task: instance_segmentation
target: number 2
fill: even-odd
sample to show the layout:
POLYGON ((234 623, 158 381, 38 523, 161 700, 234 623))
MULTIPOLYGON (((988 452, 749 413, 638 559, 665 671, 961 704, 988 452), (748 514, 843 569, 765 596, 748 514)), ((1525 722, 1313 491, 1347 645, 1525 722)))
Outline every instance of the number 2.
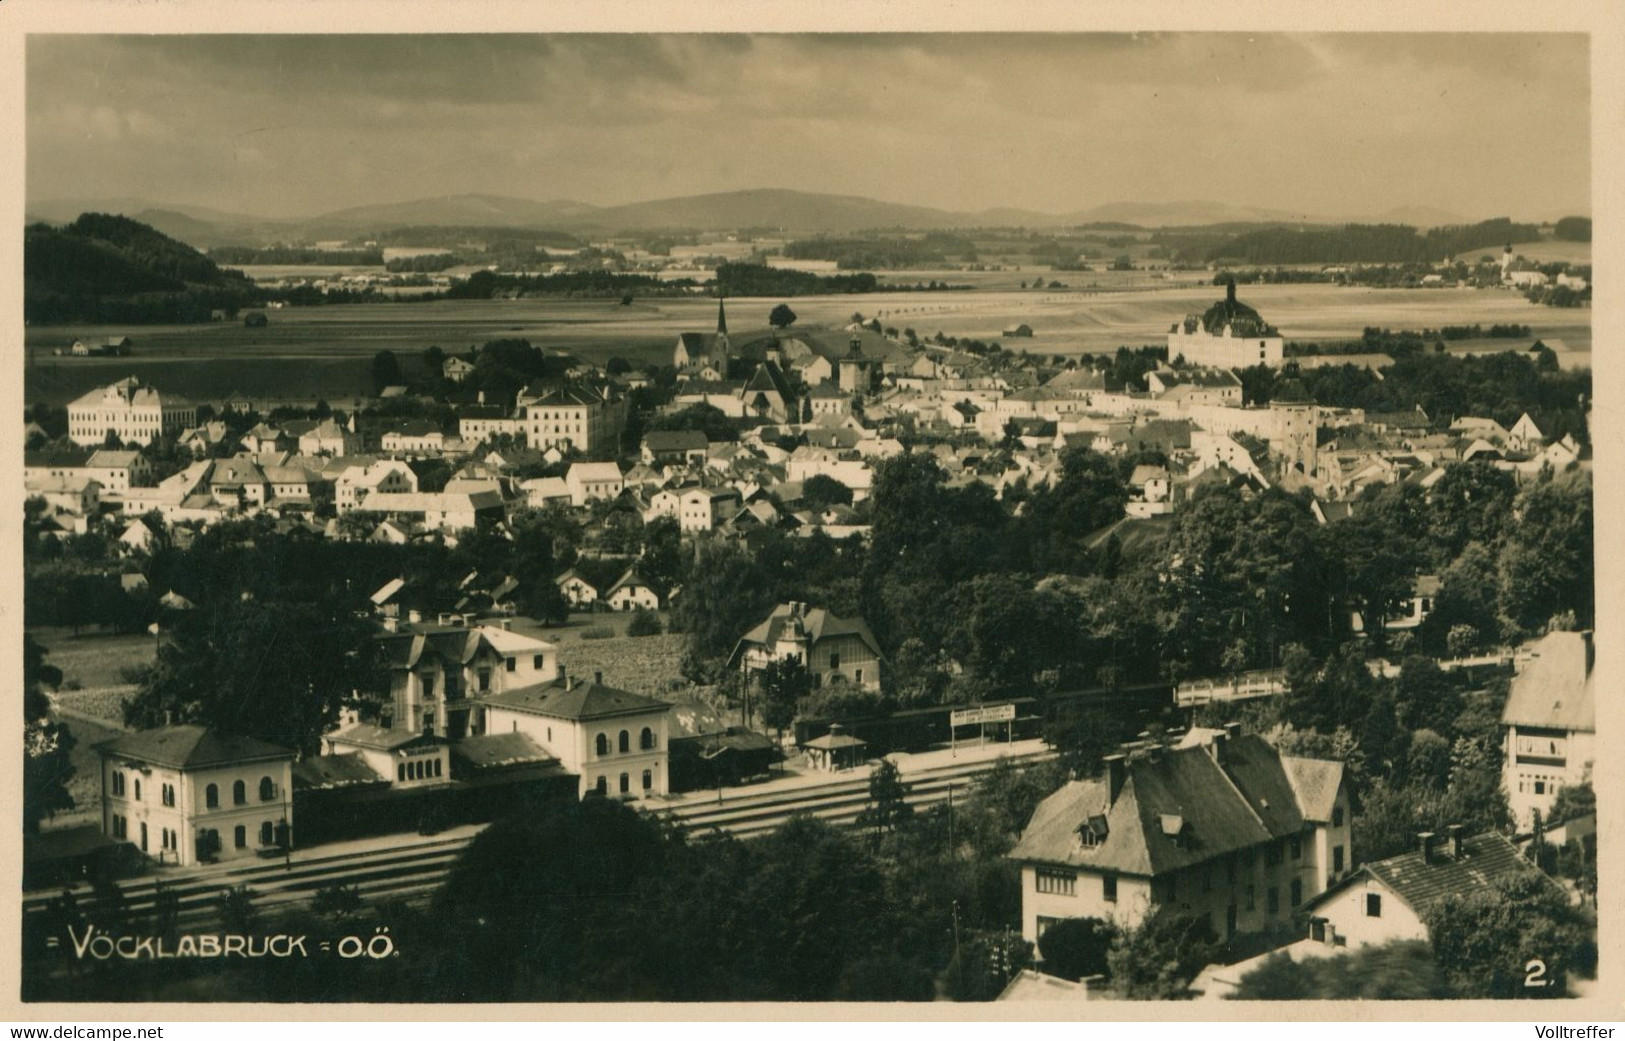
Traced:
POLYGON ((1550 982, 1544 979, 1547 967, 1542 959, 1532 959, 1526 965, 1526 977, 1524 983, 1525 987, 1531 988, 1548 986, 1550 982))

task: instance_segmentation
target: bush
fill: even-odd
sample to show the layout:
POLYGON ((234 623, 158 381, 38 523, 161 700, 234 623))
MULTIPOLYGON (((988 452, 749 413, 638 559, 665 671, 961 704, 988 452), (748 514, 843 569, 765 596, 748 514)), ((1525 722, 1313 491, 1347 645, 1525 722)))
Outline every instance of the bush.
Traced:
POLYGON ((613 629, 607 626, 593 626, 585 629, 580 633, 580 639, 585 640, 597 640, 613 638, 614 634, 613 629))
POLYGON ((627 627, 626 634, 632 637, 641 637, 659 635, 662 631, 662 625, 657 613, 646 608, 636 610, 627 627))
POLYGON ((1038 943, 1044 970, 1050 974, 1073 980, 1088 976, 1105 974, 1108 970, 1108 956, 1116 930, 1107 922, 1094 918, 1073 918, 1054 923, 1044 933, 1038 943))

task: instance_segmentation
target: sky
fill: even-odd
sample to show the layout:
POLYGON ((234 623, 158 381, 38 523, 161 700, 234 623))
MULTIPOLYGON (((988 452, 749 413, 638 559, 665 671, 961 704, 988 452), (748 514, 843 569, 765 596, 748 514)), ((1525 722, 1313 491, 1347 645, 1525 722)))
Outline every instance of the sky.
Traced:
POLYGON ((971 211, 1008 206, 1061 214, 1109 203, 1207 200, 1329 217, 1367 216, 1419 205, 1475 219, 1506 215, 1522 221, 1591 212, 1588 39, 1582 34, 940 34, 905 35, 30 36, 26 52, 28 200, 140 198, 270 217, 311 216, 350 206, 468 192, 605 205, 750 188, 788 188, 971 211))

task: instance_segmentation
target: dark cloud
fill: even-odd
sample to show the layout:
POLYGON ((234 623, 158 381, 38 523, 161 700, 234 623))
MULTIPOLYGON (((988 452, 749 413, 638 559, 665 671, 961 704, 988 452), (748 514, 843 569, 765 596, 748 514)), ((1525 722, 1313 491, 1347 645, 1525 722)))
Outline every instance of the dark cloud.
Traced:
POLYGON ((256 36, 31 37, 27 48, 29 196, 135 195, 284 214, 448 192, 479 191, 604 203, 765 185, 851 193, 964 209, 1006 205, 1062 211, 1120 199, 1226 196, 1233 202, 1339 215, 1419 202, 1472 213, 1544 213, 1581 206, 1590 194, 1587 49, 1584 36, 1496 34, 977 34, 256 36), (1540 167, 1485 169, 1515 115, 1525 150, 1544 157, 1540 167))

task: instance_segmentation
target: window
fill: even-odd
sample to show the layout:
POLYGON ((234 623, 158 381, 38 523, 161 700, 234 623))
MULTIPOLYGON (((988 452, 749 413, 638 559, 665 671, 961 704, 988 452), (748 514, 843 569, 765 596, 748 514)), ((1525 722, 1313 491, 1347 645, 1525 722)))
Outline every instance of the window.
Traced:
POLYGON ((644 791, 650 791, 653 786, 653 775, 651 770, 645 769, 642 773, 642 787, 644 791))
POLYGON ((1265 866, 1270 867, 1277 866, 1282 863, 1282 850, 1279 844, 1273 842, 1266 846, 1265 853, 1265 866))
POLYGON ((1545 794, 1545 782, 1541 780, 1537 780, 1534 784, 1534 790, 1535 794, 1545 794))
POLYGON ((269 776, 264 776, 260 782, 259 787, 259 797, 262 802, 271 801, 275 798, 275 784, 269 776))
POLYGON ((863 681, 863 670, 859 668, 854 670, 854 682, 860 685, 863 681))
POLYGON ((1279 891, 1277 886, 1270 886, 1266 892, 1266 907, 1267 913, 1272 914, 1278 913, 1279 909, 1279 891))
POLYGON ((596 786, 596 790, 599 795, 607 795, 608 791, 608 782, 606 776, 601 776, 597 779, 596 786))
POLYGON ((656 748, 655 738, 652 729, 648 727, 644 727, 641 732, 640 737, 640 748, 644 750, 650 750, 656 748))
POLYGON ((205 790, 205 804, 207 809, 216 809, 219 805, 219 790, 216 784, 210 783, 205 790))
POLYGON ((1290 840, 1290 853, 1291 859, 1296 860, 1301 859, 1302 853, 1302 844, 1300 838, 1295 837, 1290 840))
POLYGON ((629 774, 623 772, 619 778, 619 790, 622 795, 630 792, 630 779, 629 774))
POLYGON ((510 657, 505 659, 505 671, 511 673, 516 672, 517 663, 517 659, 510 657))
POLYGON ((246 848, 247 844, 246 831, 246 826, 242 825, 237 825, 234 830, 234 847, 238 849, 246 848))
POLYGON ((1289 893, 1290 901, 1290 905, 1295 908, 1299 906, 1302 902, 1302 883, 1300 879, 1293 879, 1290 884, 1289 893))
POLYGON ((629 732, 624 730, 619 733, 618 744, 620 753, 628 753, 631 749, 629 732))
POLYGON ((116 796, 124 796, 126 789, 126 783, 124 774, 120 771, 114 771, 111 778, 112 794, 116 796))
POLYGON ((610 751, 609 737, 605 734, 601 733, 596 736, 595 746, 597 755, 602 756, 608 755, 610 751))
POLYGON ((163 805, 167 807, 175 807, 175 789, 173 785, 169 784, 163 784, 161 790, 161 800, 163 805))
POLYGON ((1375 918, 1381 917, 1382 907, 1382 901, 1381 894, 1377 893, 1366 893, 1365 910, 1366 916, 1375 918))
POLYGON ((1035 872, 1035 890, 1040 893, 1049 893, 1069 896, 1074 894, 1076 873, 1072 871, 1039 867, 1035 872))
POLYGON ((533 669, 539 671, 544 669, 544 656, 539 654, 534 656, 533 657, 533 669))
POLYGON ((247 800, 246 789, 246 785, 244 781, 239 779, 233 783, 233 805, 238 806, 246 804, 247 800))
POLYGON ((832 651, 829 656, 829 668, 832 670, 839 669, 840 665, 840 656, 839 652, 832 651))
POLYGON ((1342 827, 1344 820, 1344 811, 1342 806, 1337 806, 1333 808, 1332 819, 1332 827, 1342 827))
POLYGON ((419 675, 423 693, 422 696, 424 700, 433 700, 435 689, 435 675, 432 673, 424 673, 419 675))
POLYGON ((141 781, 139 777, 134 778, 133 796, 135 801, 141 801, 141 781))
POLYGON ((270 821, 266 821, 261 824, 259 835, 259 844, 263 847, 268 847, 274 845, 274 830, 273 825, 270 821))
POLYGON ((398 777, 398 781, 403 782, 407 779, 407 769, 406 764, 403 763, 398 765, 397 771, 398 777))
POLYGON ((1333 872, 1339 874, 1343 871, 1344 859, 1344 847, 1340 845, 1333 847, 1332 854, 1332 864, 1333 872))
POLYGON ((1117 877, 1113 874, 1106 874, 1102 876, 1102 895, 1104 900, 1108 902, 1116 902, 1118 894, 1117 877))
POLYGON ((112 833, 115 838, 123 839, 127 837, 127 823, 125 818, 119 815, 112 815, 112 833))

